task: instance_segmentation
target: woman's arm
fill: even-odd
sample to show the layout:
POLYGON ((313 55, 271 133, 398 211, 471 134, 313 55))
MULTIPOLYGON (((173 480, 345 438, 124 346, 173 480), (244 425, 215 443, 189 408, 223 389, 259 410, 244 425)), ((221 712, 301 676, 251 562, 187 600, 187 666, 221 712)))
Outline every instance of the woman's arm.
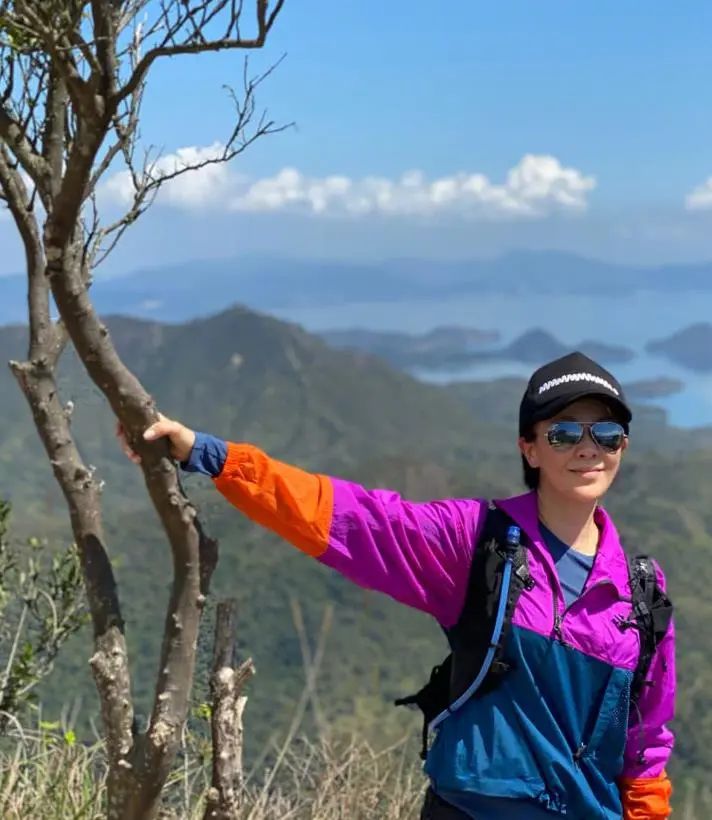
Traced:
MULTIPOLYGON (((272 530, 297 547, 361 586, 382 592, 403 603, 431 614, 444 626, 455 624, 463 603, 477 531, 486 514, 486 503, 472 500, 452 500, 418 503, 406 501, 392 491, 367 489, 355 483, 305 471, 272 458, 252 444, 225 444, 225 461, 214 479, 217 489, 235 506, 254 521, 272 530)), ((199 435, 198 443, 206 454, 221 446, 206 444, 199 435)))
MULTIPOLYGON (((219 491, 244 514, 361 586, 384 592, 398 601, 433 615, 445 628, 457 622, 464 600, 473 549, 488 509, 485 501, 466 499, 415 503, 404 500, 396 493, 386 490, 368 490, 356 483, 309 472, 272 458, 254 445, 230 443, 210 435, 195 432, 176 421, 159 415, 159 420, 143 433, 146 441, 168 438, 171 455, 181 462, 182 469, 210 475, 219 491)), ((136 463, 141 459, 131 448, 120 425, 116 432, 128 456, 136 463)))
MULTIPOLYGON (((306 471, 272 458, 254 445, 229 443, 215 437, 193 431, 174 420, 162 417, 143 434, 146 441, 169 438, 169 450, 185 470, 211 475, 218 490, 244 514, 363 587, 380 591, 403 603, 429 613, 447 628, 456 622, 463 604, 473 549, 487 510, 486 502, 473 500, 450 500, 415 504, 388 490, 368 490, 358 484, 306 471)), ((125 452, 136 463, 141 458, 131 449, 120 425, 116 430, 125 452)))
MULTIPOLYGON (((623 820, 662 820, 671 814, 670 802, 672 787, 665 770, 673 747, 674 737, 667 724, 674 717, 675 689, 675 642, 674 623, 671 623, 666 634, 658 646, 652 661, 648 677, 652 685, 645 687, 638 703, 638 712, 632 711, 625 753, 623 775, 619 782, 624 811, 623 820)), ((658 570, 659 582, 663 590, 665 585, 662 573, 658 570)))

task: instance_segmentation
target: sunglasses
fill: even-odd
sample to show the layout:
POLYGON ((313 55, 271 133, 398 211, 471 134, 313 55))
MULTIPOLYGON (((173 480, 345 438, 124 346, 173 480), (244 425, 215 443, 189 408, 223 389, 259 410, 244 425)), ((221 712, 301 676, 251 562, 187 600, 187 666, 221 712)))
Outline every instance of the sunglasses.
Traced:
POLYGON ((551 424, 547 431, 547 439, 552 448, 559 450, 570 448, 580 443, 583 439, 585 431, 589 430, 592 440, 603 450, 609 453, 614 453, 620 450, 626 437, 626 432, 621 424, 611 421, 588 422, 570 421, 559 421, 551 424))

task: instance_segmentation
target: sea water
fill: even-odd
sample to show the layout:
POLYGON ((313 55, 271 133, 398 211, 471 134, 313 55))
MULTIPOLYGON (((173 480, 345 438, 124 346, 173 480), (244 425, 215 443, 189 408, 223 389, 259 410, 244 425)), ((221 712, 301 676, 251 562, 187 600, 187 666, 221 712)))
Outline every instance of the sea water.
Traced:
MULTIPOLYGON (((712 292, 673 292, 643 291, 622 297, 613 290, 594 296, 587 295, 519 293, 513 294, 489 293, 467 298, 420 301, 367 302, 271 310, 275 315, 300 323, 309 331, 353 328, 421 334, 441 325, 458 325, 501 332, 501 347, 528 330, 540 328, 573 348, 586 339, 629 348, 636 354, 630 362, 608 365, 622 383, 659 377, 676 378, 685 385, 680 393, 650 401, 665 409, 672 424, 685 427, 712 425, 712 373, 699 373, 671 363, 663 356, 646 353, 645 343, 664 338, 694 323, 712 321, 712 292)), ((422 379, 442 383, 457 380, 487 380, 505 376, 527 377, 533 368, 525 363, 497 359, 454 370, 418 370, 413 374, 422 379)))

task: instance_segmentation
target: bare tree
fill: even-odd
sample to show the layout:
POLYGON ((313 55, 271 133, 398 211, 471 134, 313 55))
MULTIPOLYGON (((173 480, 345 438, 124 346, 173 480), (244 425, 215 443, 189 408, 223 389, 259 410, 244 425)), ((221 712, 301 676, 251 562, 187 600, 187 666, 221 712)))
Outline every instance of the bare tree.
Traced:
POLYGON ((164 58, 223 50, 258 49, 263 47, 285 0, 256 0, 252 36, 243 36, 243 0, 0 0, 0 194, 13 218, 24 247, 28 280, 29 346, 27 360, 9 364, 26 398, 55 476, 65 496, 82 564, 95 641, 91 665, 99 693, 109 764, 108 817, 134 820, 157 816, 161 792, 173 762, 187 711, 193 675, 199 620, 217 558, 217 544, 205 535, 194 509, 184 493, 164 445, 145 444, 140 434, 157 416, 152 398, 121 360, 90 298, 91 272, 150 203, 158 190, 171 179, 207 164, 228 162, 260 137, 279 129, 255 107, 255 90, 261 79, 244 76, 241 92, 230 92, 236 111, 234 126, 220 150, 202 161, 167 164, 150 151, 141 153, 138 130, 143 94, 153 66, 164 58), (173 556, 174 578, 166 618, 153 706, 146 732, 138 733, 134 720, 123 620, 102 524, 101 484, 82 459, 70 426, 70 407, 61 403, 54 368, 70 339, 91 378, 102 391, 141 459, 146 488, 165 530, 173 556), (102 223, 95 196, 102 178, 119 167, 128 172, 133 191, 127 212, 109 224, 102 223), (58 322, 50 317, 50 292, 60 313, 58 322))

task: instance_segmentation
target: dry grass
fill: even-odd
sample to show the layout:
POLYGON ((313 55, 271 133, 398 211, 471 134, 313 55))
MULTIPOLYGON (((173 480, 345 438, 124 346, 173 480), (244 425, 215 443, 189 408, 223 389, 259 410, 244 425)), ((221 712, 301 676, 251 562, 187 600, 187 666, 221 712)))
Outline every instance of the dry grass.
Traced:
POLYGON ((22 820, 29 818, 52 820, 75 818, 100 818, 103 797, 105 772, 101 744, 88 747, 72 741, 72 737, 40 730, 18 732, 5 739, 4 747, 0 753, 0 816, 5 820, 22 820))
MULTIPOLYGON (((292 741, 288 749, 270 749, 247 776, 241 820, 416 820, 425 785, 412 745, 404 742, 378 753, 360 740, 336 744, 324 739, 314 743, 302 738, 292 741)), ((18 727, 0 750, 0 818, 13 820, 101 820, 105 772, 102 744, 86 746, 75 742, 72 735, 55 730, 20 731, 18 727)), ((178 767, 167 785, 162 820, 202 820, 209 770, 206 739, 199 734, 187 734, 178 767)), ((675 816, 683 820, 708 820, 712 815, 712 791, 704 787, 681 786, 678 790, 675 816)))
MULTIPOLYGON (((406 743, 378 752, 358 740, 336 745, 324 740, 314 743, 300 738, 282 755, 270 752, 247 778, 240 820, 396 820, 417 817, 424 784, 410 745, 406 743), (270 759, 277 761, 281 757, 278 769, 269 767, 270 759)), ((60 732, 26 731, 16 735, 0 752, 0 816, 5 820, 99 820, 104 796, 105 768, 101 743, 87 746, 73 742, 60 732)), ((205 792, 208 784, 209 770, 204 754, 204 739, 191 735, 186 741, 179 765, 167 785, 163 818, 167 820, 202 820, 205 792)))

